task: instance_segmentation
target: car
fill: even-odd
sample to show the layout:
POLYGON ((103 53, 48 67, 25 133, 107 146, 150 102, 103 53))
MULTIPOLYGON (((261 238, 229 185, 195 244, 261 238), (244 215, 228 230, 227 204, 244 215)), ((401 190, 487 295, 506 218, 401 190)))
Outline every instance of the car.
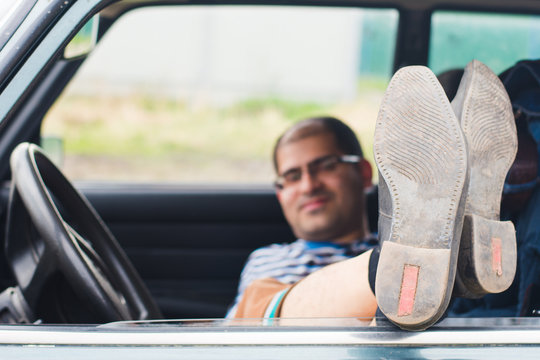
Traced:
MULTIPOLYGON (((525 317, 447 317, 425 332, 405 332, 381 320, 374 326, 366 319, 223 319, 235 296, 242 267, 251 250, 271 243, 295 240, 281 212, 272 187, 271 146, 284 127, 303 117, 329 113, 346 120, 358 133, 367 156, 372 158, 371 143, 378 105, 392 73, 405 65, 427 65, 437 74, 464 66, 475 57, 499 73, 521 60, 540 58, 540 2, 533 0, 511 2, 419 0, 233 1, 171 0, 7 0, 0 5, 0 180, 2 238, 5 244, 0 262, 0 281, 4 290, 0 296, 0 348, 9 357, 250 358, 441 358, 534 357, 540 349, 540 322, 535 308, 525 317)), ((377 228, 377 193, 375 188, 368 191, 370 229, 377 228)))

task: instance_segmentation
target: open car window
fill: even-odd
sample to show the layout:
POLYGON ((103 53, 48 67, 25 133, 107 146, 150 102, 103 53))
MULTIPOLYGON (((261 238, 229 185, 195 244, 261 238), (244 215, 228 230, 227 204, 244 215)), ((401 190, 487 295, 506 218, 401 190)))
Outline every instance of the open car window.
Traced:
POLYGON ((398 14, 394 9, 324 8, 250 6, 189 6, 152 9, 144 8, 127 13, 108 32, 46 117, 42 126, 43 145, 62 166, 68 177, 75 180, 164 181, 195 183, 270 183, 273 178, 270 157, 275 138, 290 124, 307 116, 334 115, 351 124, 359 136, 367 156, 371 158, 372 136, 380 99, 392 73, 398 14))

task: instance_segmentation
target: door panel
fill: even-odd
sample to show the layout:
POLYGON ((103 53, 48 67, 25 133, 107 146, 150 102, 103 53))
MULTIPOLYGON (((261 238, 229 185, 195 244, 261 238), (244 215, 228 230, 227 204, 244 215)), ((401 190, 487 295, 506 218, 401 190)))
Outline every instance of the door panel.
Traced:
MULTIPOLYGON (((77 183, 77 187, 90 201, 122 246, 154 296, 166 318, 202 318, 223 317, 236 294, 239 276, 247 257, 254 249, 268 244, 291 242, 295 239, 283 216, 273 190, 269 188, 198 188, 164 185, 132 185, 77 183)), ((371 230, 377 230, 377 190, 374 186, 367 193, 368 218, 371 230)), ((5 261, 0 261, 0 279, 4 288, 14 285, 14 280, 5 261)), ((2 203, 0 216, 5 217, 9 187, 9 183, 1 188, 0 199, 2 203)))
POLYGON ((250 252, 259 247, 272 243, 293 241, 294 237, 284 219, 274 193, 272 189, 253 188, 249 189, 225 188, 220 190, 153 185, 105 185, 79 184, 78 188, 90 201, 114 234, 149 287, 167 318, 185 318, 222 317, 235 296, 239 277, 244 263, 250 252))

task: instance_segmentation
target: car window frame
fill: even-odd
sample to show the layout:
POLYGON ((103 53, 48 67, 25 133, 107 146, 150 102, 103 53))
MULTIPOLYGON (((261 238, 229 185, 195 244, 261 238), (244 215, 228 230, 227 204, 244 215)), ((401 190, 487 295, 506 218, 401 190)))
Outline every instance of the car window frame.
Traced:
POLYGON ((3 14, 7 17, 5 18, 0 17, 0 52, 4 46, 18 27, 27 16, 31 8, 35 5, 38 0, 32 0, 28 1, 24 0, 13 0, 13 1, 7 14, 3 14))
POLYGON ((512 346, 540 346, 540 318, 446 318, 434 325, 429 331, 411 332, 402 330, 383 319, 376 325, 370 325, 369 321, 356 318, 293 318, 291 319, 240 319, 234 320, 216 319, 124 321, 95 325, 0 325, 0 344, 11 344, 107 346, 159 346, 188 345, 239 346, 252 345, 269 346, 274 345, 283 346, 300 345, 381 346, 404 347, 425 346, 445 348, 458 345, 466 347, 477 346, 487 347, 512 346))

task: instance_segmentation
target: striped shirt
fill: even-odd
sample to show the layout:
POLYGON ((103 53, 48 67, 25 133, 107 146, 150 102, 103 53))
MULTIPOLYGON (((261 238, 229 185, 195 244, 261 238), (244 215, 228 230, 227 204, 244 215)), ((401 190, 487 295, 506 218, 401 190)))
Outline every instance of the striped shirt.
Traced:
POLYGON ((251 253, 241 274, 237 297, 226 315, 227 318, 233 317, 236 312, 236 308, 245 290, 256 279, 273 278, 285 284, 294 284, 313 272, 333 263, 354 257, 374 247, 377 243, 376 237, 371 237, 364 240, 342 245, 329 242, 317 242, 300 239, 290 244, 274 244, 260 248, 251 253))

